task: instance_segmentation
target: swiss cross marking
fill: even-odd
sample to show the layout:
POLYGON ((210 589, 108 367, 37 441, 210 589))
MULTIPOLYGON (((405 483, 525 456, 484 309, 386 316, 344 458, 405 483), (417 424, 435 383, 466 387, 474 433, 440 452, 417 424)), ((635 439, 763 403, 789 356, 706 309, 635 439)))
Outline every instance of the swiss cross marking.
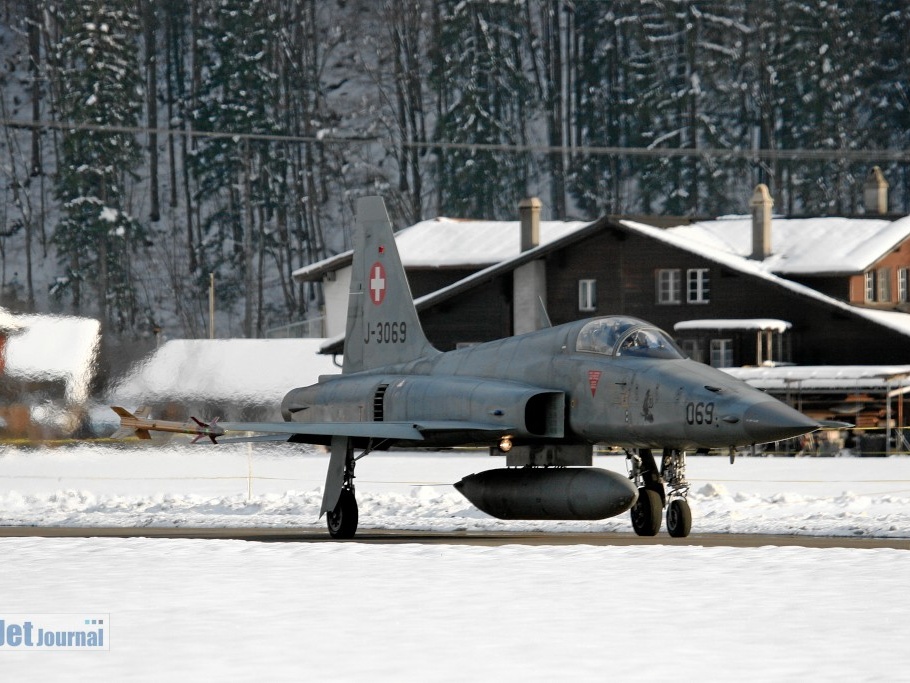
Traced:
POLYGON ((588 380, 592 396, 596 394, 597 387, 602 373, 598 370, 588 370, 588 380))
POLYGON ((386 291, 386 274, 383 265, 379 262, 375 262, 370 269, 370 274, 369 285, 371 301, 376 305, 380 305, 384 299, 386 291))

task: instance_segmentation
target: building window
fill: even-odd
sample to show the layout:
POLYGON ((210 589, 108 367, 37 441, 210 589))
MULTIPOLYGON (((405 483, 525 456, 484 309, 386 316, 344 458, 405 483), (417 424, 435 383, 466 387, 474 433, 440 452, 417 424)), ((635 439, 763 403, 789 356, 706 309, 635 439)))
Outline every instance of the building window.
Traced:
POLYGON ((702 350, 702 346, 698 339, 681 339, 679 343, 684 353, 692 360, 703 363, 704 359, 702 350))
POLYGON ((681 273, 679 269, 659 269, 657 272, 657 300, 658 304, 681 304, 681 273))
POLYGON ((876 293, 876 275, 874 271, 869 271, 864 274, 865 292, 865 302, 874 302, 876 293))
POLYGON ((578 295, 578 301, 579 311, 584 312, 591 312, 595 311, 597 306, 596 293, 596 280, 592 279, 579 280, 578 295))
POLYGON ((906 268, 900 268, 898 271, 898 301, 902 303, 908 302, 908 286, 910 286, 907 279, 910 279, 910 269, 906 268))
POLYGON ((720 368, 733 366, 733 341, 730 339, 711 339, 710 362, 711 366, 720 368))
POLYGON ((687 303, 708 303, 710 300, 710 286, 709 269, 705 268, 687 270, 687 303))
POLYGON ((891 293, 892 286, 891 279, 891 270, 888 268, 882 268, 877 272, 878 288, 878 301, 883 302, 890 302, 892 298, 891 293))

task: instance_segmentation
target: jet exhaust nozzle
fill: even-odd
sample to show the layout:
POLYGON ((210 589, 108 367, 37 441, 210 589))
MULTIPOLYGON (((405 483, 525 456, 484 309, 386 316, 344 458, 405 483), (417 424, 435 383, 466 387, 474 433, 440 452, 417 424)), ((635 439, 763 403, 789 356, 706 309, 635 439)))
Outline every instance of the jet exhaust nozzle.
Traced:
POLYGON ((501 519, 528 520, 598 520, 618 515, 628 510, 637 499, 637 491, 633 483, 622 475, 601 468, 583 467, 552 469, 532 468, 510 469, 506 468, 494 469, 468 475, 453 486, 481 511, 501 519))

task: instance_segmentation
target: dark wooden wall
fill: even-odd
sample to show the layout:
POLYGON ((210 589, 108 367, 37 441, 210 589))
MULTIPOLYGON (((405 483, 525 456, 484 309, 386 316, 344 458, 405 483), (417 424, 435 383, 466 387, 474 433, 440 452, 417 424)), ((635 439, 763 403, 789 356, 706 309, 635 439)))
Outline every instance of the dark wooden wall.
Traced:
MULTIPOLYGON (((777 318, 793 323, 788 333, 793 362, 800 364, 873 364, 910 363, 910 337, 800 295, 785 287, 754 276, 746 275, 663 243, 616 229, 609 228, 547 257, 547 293, 549 314, 554 324, 601 315, 623 314, 638 317, 653 323, 673 334, 673 324, 683 320, 710 318, 777 318), (659 305, 656 296, 656 269, 679 268, 682 272, 683 304, 659 305), (690 268, 710 268, 711 302, 704 304, 685 303, 685 271, 690 268), (590 313, 578 311, 578 280, 594 278, 597 282, 597 311, 590 313)), ((512 282, 510 273, 421 314, 429 339, 441 349, 452 349, 459 343, 481 342, 510 335, 512 327, 512 282)), ((756 351, 753 333, 738 333, 734 362, 738 364, 754 363, 756 351)), ((430 275, 423 271, 419 285, 412 278, 412 288, 419 291, 432 286, 430 275)), ((735 338, 732 333, 718 332, 715 338, 735 338)), ((454 271, 434 271, 439 278, 454 271)), ((711 337, 700 332, 702 340, 711 337)))

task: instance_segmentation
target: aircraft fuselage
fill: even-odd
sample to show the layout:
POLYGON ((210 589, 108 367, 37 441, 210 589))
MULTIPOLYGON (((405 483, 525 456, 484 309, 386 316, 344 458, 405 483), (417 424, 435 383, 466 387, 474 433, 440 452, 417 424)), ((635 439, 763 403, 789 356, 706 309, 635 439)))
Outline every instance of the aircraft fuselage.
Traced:
POLYGON ((324 378, 319 384, 290 391, 282 405, 285 419, 303 422, 356 421, 423 422, 456 421, 485 427, 451 434, 441 431, 420 445, 491 444, 508 434, 515 443, 600 443, 629 448, 673 448, 683 450, 753 444, 786 439, 811 429, 816 424, 793 409, 717 369, 684 358, 666 335, 643 321, 619 316, 575 322, 370 371, 324 378), (491 428, 500 423, 501 433, 491 428))

